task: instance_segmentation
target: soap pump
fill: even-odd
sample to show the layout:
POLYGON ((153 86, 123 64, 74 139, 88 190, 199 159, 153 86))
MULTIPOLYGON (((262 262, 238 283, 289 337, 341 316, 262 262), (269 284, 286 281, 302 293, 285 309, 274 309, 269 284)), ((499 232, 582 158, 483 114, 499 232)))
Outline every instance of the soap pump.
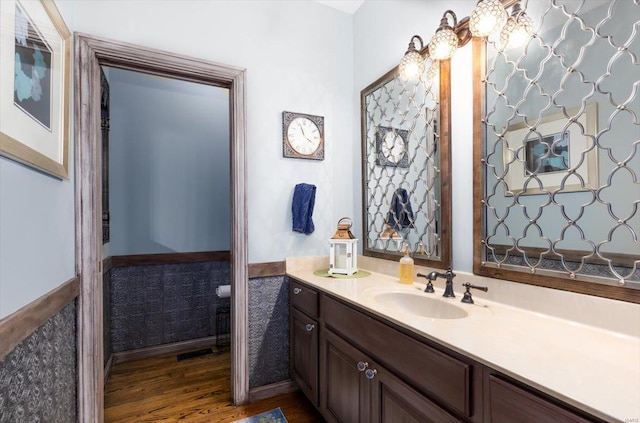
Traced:
POLYGON ((400 264, 399 279, 400 283, 405 284, 413 284, 414 265, 414 261, 409 254, 410 250, 407 243, 404 250, 405 255, 400 259, 400 264))

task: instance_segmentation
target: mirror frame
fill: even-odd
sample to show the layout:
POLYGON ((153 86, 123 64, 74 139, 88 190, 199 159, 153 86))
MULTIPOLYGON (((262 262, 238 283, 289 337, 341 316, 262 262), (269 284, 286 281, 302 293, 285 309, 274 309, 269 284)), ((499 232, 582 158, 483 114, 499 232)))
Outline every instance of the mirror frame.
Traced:
MULTIPOLYGON (((635 303, 640 303, 640 290, 617 285, 612 285, 573 279, 547 274, 533 274, 525 269, 521 270, 504 269, 486 265, 483 260, 482 253, 482 242, 484 231, 485 215, 482 202, 484 191, 485 175, 483 166, 474 166, 473 175, 473 248, 474 252, 473 263, 473 273, 477 275, 567 291, 635 303)), ((478 164, 482 163, 485 138, 484 133, 485 97, 486 59, 487 48, 485 39, 473 38, 473 163, 478 164)))
MULTIPOLYGON (((440 140, 438 155, 440 169, 439 173, 440 187, 440 217, 439 221, 440 237, 440 260, 433 260, 412 256, 416 265, 431 267, 442 269, 452 266, 452 245, 451 230, 452 226, 451 205, 451 144, 450 140, 451 126, 451 119, 450 60, 439 61, 439 117, 438 128, 440 140)), ((363 255, 393 261, 397 261, 404 255, 400 252, 394 253, 381 251, 368 248, 366 244, 367 234, 366 188, 367 182, 365 169, 367 160, 366 119, 363 112, 365 105, 365 96, 375 88, 395 77, 399 77, 399 66, 397 66, 360 91, 361 135, 361 178, 362 200, 362 219, 363 255)), ((428 50, 426 46, 420 53, 424 56, 428 50)))

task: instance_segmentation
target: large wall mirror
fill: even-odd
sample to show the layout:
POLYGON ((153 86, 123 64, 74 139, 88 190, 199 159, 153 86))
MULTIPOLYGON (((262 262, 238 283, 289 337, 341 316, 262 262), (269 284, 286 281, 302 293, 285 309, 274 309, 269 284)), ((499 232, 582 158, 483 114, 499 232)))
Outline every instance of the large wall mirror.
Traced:
POLYGON ((451 265, 450 160, 450 114, 449 62, 434 62, 427 58, 424 72, 418 77, 409 79, 401 78, 398 67, 384 75, 361 92, 363 223, 363 255, 393 260, 398 260, 407 247, 417 264, 443 268, 451 265))
MULTIPOLYGON (((633 302, 640 302, 640 7, 636 0, 535 0, 521 3, 523 13, 531 19, 531 35, 522 46, 511 46, 499 34, 484 40, 474 40, 474 138, 475 183, 474 188, 474 272, 478 274, 633 302)), ((517 5, 515 1, 503 1, 509 6, 517 5)))

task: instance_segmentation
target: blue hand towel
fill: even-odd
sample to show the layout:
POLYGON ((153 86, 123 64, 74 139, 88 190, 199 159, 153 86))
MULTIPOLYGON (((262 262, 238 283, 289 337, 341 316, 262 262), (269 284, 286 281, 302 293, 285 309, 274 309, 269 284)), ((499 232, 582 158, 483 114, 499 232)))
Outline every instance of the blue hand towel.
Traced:
POLYGON ((399 230, 403 228, 414 228, 414 216, 408 194, 406 190, 402 188, 398 188, 393 195, 389 211, 387 215, 386 223, 394 229, 399 230))
POLYGON ((308 234, 313 233, 315 228, 312 220, 312 216, 315 202, 316 185, 301 183, 295 186, 293 198, 292 209, 293 224, 292 227, 293 231, 308 234))

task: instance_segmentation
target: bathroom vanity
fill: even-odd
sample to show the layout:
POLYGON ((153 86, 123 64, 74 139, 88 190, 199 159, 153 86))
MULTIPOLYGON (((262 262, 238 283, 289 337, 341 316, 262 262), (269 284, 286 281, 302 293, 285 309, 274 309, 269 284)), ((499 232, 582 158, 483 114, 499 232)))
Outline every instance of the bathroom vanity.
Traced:
POLYGON ((312 269, 287 268, 290 279, 290 376, 329 422, 509 422, 560 422, 633 421, 640 416, 640 339, 599 329, 477 298, 475 304, 460 304, 461 291, 456 288, 457 299, 444 299, 438 286, 435 294, 423 294, 424 284, 400 285, 394 277, 376 273, 362 279, 334 279, 315 276, 312 269))

